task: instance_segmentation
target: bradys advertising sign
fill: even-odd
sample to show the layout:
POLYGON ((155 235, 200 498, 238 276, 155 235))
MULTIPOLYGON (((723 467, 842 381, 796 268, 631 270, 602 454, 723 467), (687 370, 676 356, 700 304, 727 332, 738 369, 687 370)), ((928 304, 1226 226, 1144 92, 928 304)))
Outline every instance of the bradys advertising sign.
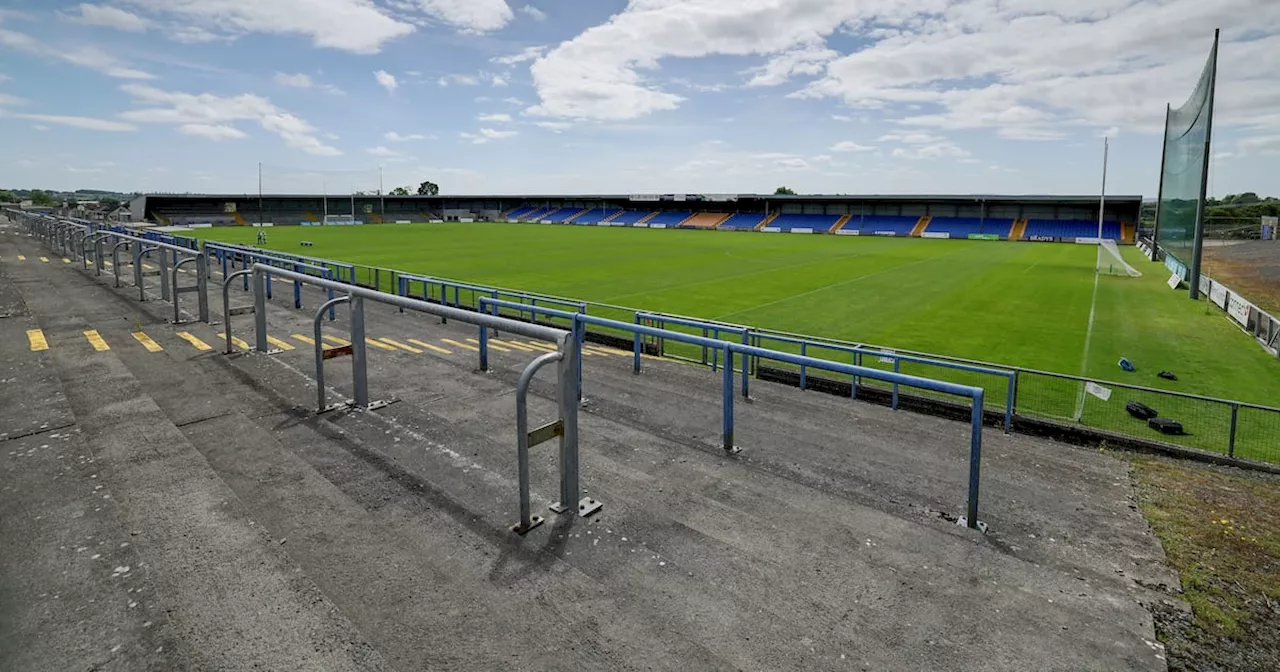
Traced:
POLYGON ((1058 238, 1051 236, 1033 235, 1031 236, 1027 236, 1026 240, 1033 242, 1056 242, 1058 238))

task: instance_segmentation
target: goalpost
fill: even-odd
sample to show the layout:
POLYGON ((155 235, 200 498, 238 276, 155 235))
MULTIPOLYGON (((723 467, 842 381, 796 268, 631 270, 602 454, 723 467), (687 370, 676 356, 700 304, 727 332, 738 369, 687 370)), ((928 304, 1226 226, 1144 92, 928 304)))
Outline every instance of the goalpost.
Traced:
POLYGON ((1109 157, 1109 139, 1104 137, 1104 152, 1102 176, 1102 186, 1099 211, 1097 241, 1098 246, 1095 271, 1099 274, 1118 275, 1122 274, 1131 277, 1141 277, 1142 273, 1129 264, 1124 260, 1114 239, 1104 238, 1104 231, 1107 173, 1109 157))

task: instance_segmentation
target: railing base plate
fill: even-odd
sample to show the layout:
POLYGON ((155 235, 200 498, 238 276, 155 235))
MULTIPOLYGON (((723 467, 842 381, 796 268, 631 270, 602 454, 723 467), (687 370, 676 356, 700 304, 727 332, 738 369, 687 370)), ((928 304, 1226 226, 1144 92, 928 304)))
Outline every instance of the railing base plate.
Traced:
MULTIPOLYGON (((988 525, 984 522, 979 520, 977 524, 977 529, 980 533, 985 534, 988 532, 988 525)), ((964 527, 968 527, 967 518, 968 517, 962 516, 956 520, 956 525, 964 527)))
MULTIPOLYGON (((585 518, 598 512, 602 509, 604 503, 589 497, 580 500, 578 504, 578 515, 585 518)), ((570 507, 560 502, 550 504, 549 509, 558 514, 562 514, 569 511, 570 507)))
POLYGON ((519 535, 524 535, 533 529, 541 525, 545 521, 542 516, 531 516, 530 526, 524 527, 519 523, 512 525, 509 529, 519 535))

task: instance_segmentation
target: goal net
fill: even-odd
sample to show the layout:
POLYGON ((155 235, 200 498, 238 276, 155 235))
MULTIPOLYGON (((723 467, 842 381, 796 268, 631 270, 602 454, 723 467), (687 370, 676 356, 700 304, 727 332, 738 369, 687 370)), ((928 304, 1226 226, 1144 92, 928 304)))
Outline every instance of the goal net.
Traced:
POLYGON ((1097 265, 1099 272, 1111 275, 1124 275, 1130 277, 1141 277, 1143 274, 1125 261, 1115 241, 1111 239, 1103 239, 1099 242, 1097 265))

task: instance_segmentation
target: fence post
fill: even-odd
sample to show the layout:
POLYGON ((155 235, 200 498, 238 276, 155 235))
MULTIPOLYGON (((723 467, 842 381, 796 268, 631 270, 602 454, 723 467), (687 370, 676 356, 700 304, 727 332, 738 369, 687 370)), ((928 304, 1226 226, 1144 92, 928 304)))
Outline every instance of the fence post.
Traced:
POLYGON ((529 445, 527 398, 528 387, 534 376, 541 367, 553 361, 560 361, 564 355, 560 352, 551 352, 539 356, 525 368, 519 379, 516 390, 516 415, 519 498, 519 522, 510 529, 518 534, 523 535, 543 522, 541 516, 532 516, 530 498, 529 445))
MULTIPOLYGON (((260 353, 267 353, 269 350, 267 338, 266 302, 265 289, 265 273, 255 270, 245 276, 247 281, 248 275, 252 275, 254 298, 255 326, 255 349, 260 353)), ((230 335, 230 325, 223 325, 227 330, 228 337, 230 335)))
MULTIPOLYGON (((749 399, 749 389, 750 367, 752 358, 744 353, 742 357, 742 393, 743 399, 749 399)), ((750 345, 750 331, 744 329, 742 335, 743 345, 750 345)))
POLYGON ((1238 404, 1232 404, 1228 452, 1228 456, 1233 458, 1234 456, 1235 446, 1237 434, 1237 426, 1239 406, 1238 404))
POLYGON ((350 319, 350 337, 352 350, 354 401, 355 405, 366 409, 369 405, 367 378, 367 366, 363 298, 359 296, 351 296, 349 303, 351 312, 350 319))
POLYGON ((560 343, 562 356, 558 363, 557 382, 557 398, 563 429, 560 439, 560 499, 550 508, 557 513, 569 512, 576 502, 579 516, 586 517, 602 508, 601 502, 589 497, 579 499, 580 493, 579 435, 578 430, 579 405, 576 398, 576 382, 578 378, 579 357, 576 337, 571 333, 560 343))
MULTIPOLYGON (((799 371, 799 386, 801 390, 805 390, 807 387, 807 371, 805 366, 801 364, 799 371)), ((807 343, 803 341, 800 345, 800 355, 803 357, 807 357, 807 343)))
POLYGON ((971 415, 971 441, 970 474, 966 523, 969 528, 981 530, 978 518, 978 508, 980 477, 982 420, 984 401, 984 393, 981 388, 977 388, 973 400, 973 409, 971 415))
POLYGON ((197 280, 198 319, 203 322, 209 323, 210 319, 208 292, 208 278, 209 268, 207 255, 202 252, 196 255, 197 280))
MULTIPOLYGON (((734 444, 734 421, 733 354, 730 346, 727 342, 723 347, 724 359, 722 391, 723 407, 722 447, 727 453, 735 454, 741 451, 734 444)), ((743 357, 747 357, 744 352, 743 357)))
MULTIPOLYGON (((897 411, 899 402, 899 386, 896 382, 893 384, 892 397, 892 409, 897 411)), ((900 360, 895 354, 894 359, 894 373, 900 373, 900 360)))

